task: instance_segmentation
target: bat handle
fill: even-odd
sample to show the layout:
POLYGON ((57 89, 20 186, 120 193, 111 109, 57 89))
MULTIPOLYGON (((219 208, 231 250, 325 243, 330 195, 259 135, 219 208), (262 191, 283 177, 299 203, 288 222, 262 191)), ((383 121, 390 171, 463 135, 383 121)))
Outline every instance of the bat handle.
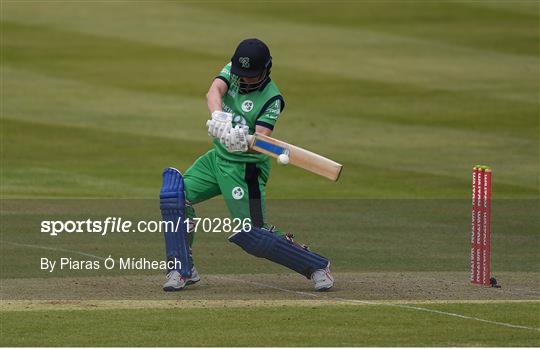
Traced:
POLYGON ((255 135, 247 135, 247 138, 250 149, 254 144, 255 142, 255 135))

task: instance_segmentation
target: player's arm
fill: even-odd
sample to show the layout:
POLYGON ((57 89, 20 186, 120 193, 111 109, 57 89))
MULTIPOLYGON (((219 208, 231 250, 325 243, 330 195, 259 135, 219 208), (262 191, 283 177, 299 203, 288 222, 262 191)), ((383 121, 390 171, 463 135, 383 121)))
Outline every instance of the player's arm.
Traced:
MULTIPOLYGON (((269 105, 266 108, 259 117, 256 122, 255 129, 255 133, 260 134, 267 136, 271 136, 276 123, 283 108, 283 102, 282 98, 278 98, 269 105)), ((256 153, 252 150, 249 150, 249 152, 256 153)))
POLYGON ((228 89, 228 84, 221 78, 219 77, 214 79, 207 93, 207 106, 212 118, 207 121, 208 133, 211 137, 220 138, 227 134, 232 127, 232 114, 222 111, 222 99, 228 89))
POLYGON ((262 134, 267 136, 271 136, 273 130, 269 128, 263 126, 257 125, 256 124, 256 128, 255 132, 259 134, 262 134))
POLYGON ((271 135, 283 108, 284 104, 282 97, 278 96, 268 104, 264 110, 257 119, 255 127, 255 132, 267 136, 271 136, 271 135))
POLYGON ((213 79, 213 81, 208 91, 206 96, 208 109, 211 115, 215 111, 222 111, 222 99, 225 94, 228 90, 227 84, 220 78, 213 79))

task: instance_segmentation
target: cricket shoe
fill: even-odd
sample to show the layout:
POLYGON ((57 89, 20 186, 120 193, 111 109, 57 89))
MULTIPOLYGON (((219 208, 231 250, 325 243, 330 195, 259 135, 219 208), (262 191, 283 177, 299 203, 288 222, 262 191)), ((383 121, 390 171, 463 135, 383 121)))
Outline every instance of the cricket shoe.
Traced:
POLYGON ((167 292, 180 291, 185 287, 200 281, 200 278, 197 271, 194 266, 192 269, 192 276, 188 278, 184 277, 176 270, 171 271, 167 275, 167 280, 163 286, 163 290, 167 292))
POLYGON ((311 278, 314 284, 314 287, 315 291, 326 291, 332 287, 333 287, 334 283, 334 279, 331 274, 329 267, 329 266, 324 269, 319 269, 313 272, 311 276, 311 278))
POLYGON ((189 285, 194 284, 200 281, 200 278, 198 274, 197 270, 194 265, 191 270, 192 274, 191 277, 186 280, 186 286, 189 285))

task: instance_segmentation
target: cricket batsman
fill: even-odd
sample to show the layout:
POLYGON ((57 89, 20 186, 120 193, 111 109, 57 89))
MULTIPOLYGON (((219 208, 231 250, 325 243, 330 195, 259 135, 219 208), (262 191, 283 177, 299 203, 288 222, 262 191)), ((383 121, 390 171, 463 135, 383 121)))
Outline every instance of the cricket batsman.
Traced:
MULTIPOLYGON (((174 223, 195 218, 194 205, 221 194, 224 198, 232 218, 250 219, 250 227, 234 232, 228 239, 249 254, 280 264, 312 280, 316 291, 325 291, 333 286, 334 280, 330 272, 328 259, 293 241, 293 234, 286 234, 267 223, 265 215, 265 188, 270 172, 270 157, 248 150, 248 135, 256 133, 270 136, 285 105, 277 86, 271 78, 272 60, 268 46, 258 39, 246 39, 239 44, 230 61, 213 81, 207 94, 207 104, 211 117, 206 124, 209 136, 213 138, 213 148, 199 158, 182 174, 174 168, 166 168, 163 173, 163 182, 160 194, 160 207, 164 221, 174 223)), ((195 233, 192 224, 172 224, 166 226, 164 234, 167 260, 172 267, 168 270, 167 279, 163 287, 164 291, 178 291, 191 284, 198 282, 200 278, 194 265, 191 250, 195 233)))

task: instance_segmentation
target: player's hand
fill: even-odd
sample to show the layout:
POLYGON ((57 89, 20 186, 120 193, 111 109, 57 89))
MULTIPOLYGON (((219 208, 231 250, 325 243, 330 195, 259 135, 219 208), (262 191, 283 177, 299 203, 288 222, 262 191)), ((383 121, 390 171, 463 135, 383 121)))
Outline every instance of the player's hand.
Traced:
POLYGON ((221 143, 225 145, 225 146, 229 152, 244 152, 248 150, 248 139, 247 137, 250 129, 246 126, 242 126, 238 125, 231 129, 229 133, 223 136, 220 140, 221 143))
POLYGON ((220 138, 224 135, 229 133, 232 126, 232 114, 220 111, 214 111, 212 114, 212 119, 208 120, 206 124, 208 128, 208 134, 213 137, 220 138))

